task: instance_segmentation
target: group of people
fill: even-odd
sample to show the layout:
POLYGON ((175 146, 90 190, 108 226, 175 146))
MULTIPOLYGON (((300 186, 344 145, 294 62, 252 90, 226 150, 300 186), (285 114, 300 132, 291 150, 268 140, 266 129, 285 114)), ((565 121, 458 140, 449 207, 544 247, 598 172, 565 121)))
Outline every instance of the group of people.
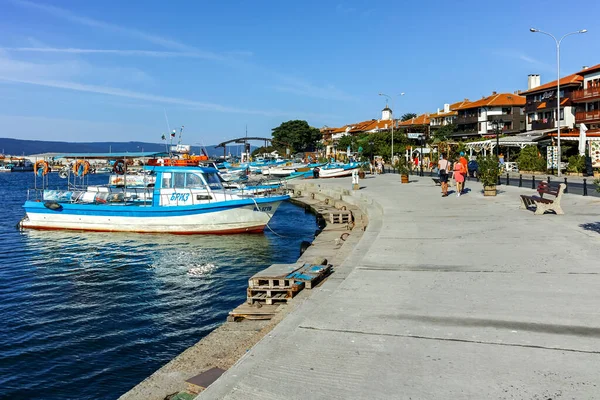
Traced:
POLYGON ((467 168, 468 161, 464 156, 464 152, 460 152, 460 156, 456 159, 454 163, 444 157, 444 154, 440 154, 438 164, 439 175, 442 188, 442 197, 448 197, 448 183, 450 172, 453 172, 453 179, 455 180, 457 188, 457 197, 459 197, 465 192, 465 182, 468 169, 467 168))

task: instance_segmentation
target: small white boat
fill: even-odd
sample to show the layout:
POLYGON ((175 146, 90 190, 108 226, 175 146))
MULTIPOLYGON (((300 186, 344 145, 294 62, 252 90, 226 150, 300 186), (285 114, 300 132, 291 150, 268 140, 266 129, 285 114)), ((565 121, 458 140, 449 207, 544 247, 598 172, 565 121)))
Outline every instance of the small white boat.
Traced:
POLYGON ((319 178, 333 178, 351 176, 353 171, 360 167, 360 163, 354 162, 355 163, 341 164, 329 164, 325 166, 320 168, 319 174, 319 178))

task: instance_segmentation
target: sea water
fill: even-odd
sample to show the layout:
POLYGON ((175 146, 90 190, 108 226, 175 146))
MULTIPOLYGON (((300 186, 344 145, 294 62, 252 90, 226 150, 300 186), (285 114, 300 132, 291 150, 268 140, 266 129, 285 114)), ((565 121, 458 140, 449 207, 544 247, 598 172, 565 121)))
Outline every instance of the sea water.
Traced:
MULTIPOLYGON (((0 177, 0 203, 2 211, 0 230, 0 398, 81 399, 115 399, 224 322, 227 313, 245 300, 248 277, 274 263, 294 262, 299 256, 301 241, 313 241, 317 225, 314 216, 287 202, 280 206, 264 234, 253 234, 222 236, 202 235, 187 236, 119 233, 86 233, 62 231, 20 231, 15 227, 24 214, 22 207, 27 195, 27 189, 34 186, 34 173, 2 173, 0 177)), ((56 173, 50 173, 50 185, 54 188, 65 183, 56 173)), ((109 175, 91 175, 90 184, 106 183, 109 175)))

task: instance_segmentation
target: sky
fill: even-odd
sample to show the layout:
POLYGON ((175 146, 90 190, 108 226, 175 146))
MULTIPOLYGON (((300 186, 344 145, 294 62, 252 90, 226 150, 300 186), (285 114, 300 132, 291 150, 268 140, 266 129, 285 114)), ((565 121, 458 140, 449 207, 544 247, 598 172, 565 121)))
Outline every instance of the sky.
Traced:
POLYGON ((527 89, 527 74, 540 73, 542 83, 556 79, 556 45, 550 36, 528 32, 531 26, 558 36, 586 28, 588 33, 566 37, 561 46, 561 76, 600 63, 600 30, 593 15, 600 15, 600 2, 588 2, 582 7, 568 7, 564 0, 483 2, 479 0, 445 1, 422 0, 408 3, 401 1, 272 1, 114 0, 92 1, 70 0, 0 0, 0 137, 78 142, 91 141, 135 141, 160 142, 161 135, 184 126, 184 142, 208 145, 243 136, 271 137, 271 129, 288 120, 301 119, 316 127, 334 127, 380 117, 387 100, 378 93, 388 94, 396 118, 407 112, 434 112, 445 103, 479 99, 494 92, 510 92, 527 89))

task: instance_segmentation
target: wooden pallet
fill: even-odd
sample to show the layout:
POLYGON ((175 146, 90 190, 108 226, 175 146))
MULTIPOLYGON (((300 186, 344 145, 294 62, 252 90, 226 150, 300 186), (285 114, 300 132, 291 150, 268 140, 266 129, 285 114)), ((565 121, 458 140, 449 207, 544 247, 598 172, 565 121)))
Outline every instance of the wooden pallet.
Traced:
POLYGON ((279 293, 269 296, 264 292, 258 292, 252 296, 248 296, 247 301, 249 304, 253 304, 257 302, 263 302, 267 305, 271 305, 282 302, 286 302, 290 301, 293 297, 289 296, 288 293, 279 293))
POLYGON ((296 282, 292 280, 293 282, 292 286, 270 287, 265 286, 259 287, 255 286, 247 289, 247 295, 248 303, 252 304, 256 301, 263 301, 267 304, 273 304, 273 301, 287 301, 292 298, 305 287, 304 282, 296 282))
POLYGON ((332 265, 313 265, 308 263, 303 265, 295 271, 289 274, 286 278, 291 278, 298 282, 303 282, 306 289, 311 289, 315 287, 325 278, 332 273, 332 265))
POLYGON ((250 320, 269 320, 279 311, 280 305, 263 305, 259 304, 255 305, 251 305, 246 303, 244 303, 230 311, 226 321, 232 322, 236 322, 241 321, 245 319, 250 320))
POLYGON ((332 210, 329 215, 329 219, 330 223, 334 223, 338 224, 347 223, 351 222, 352 218, 352 215, 350 211, 344 210, 332 210))

